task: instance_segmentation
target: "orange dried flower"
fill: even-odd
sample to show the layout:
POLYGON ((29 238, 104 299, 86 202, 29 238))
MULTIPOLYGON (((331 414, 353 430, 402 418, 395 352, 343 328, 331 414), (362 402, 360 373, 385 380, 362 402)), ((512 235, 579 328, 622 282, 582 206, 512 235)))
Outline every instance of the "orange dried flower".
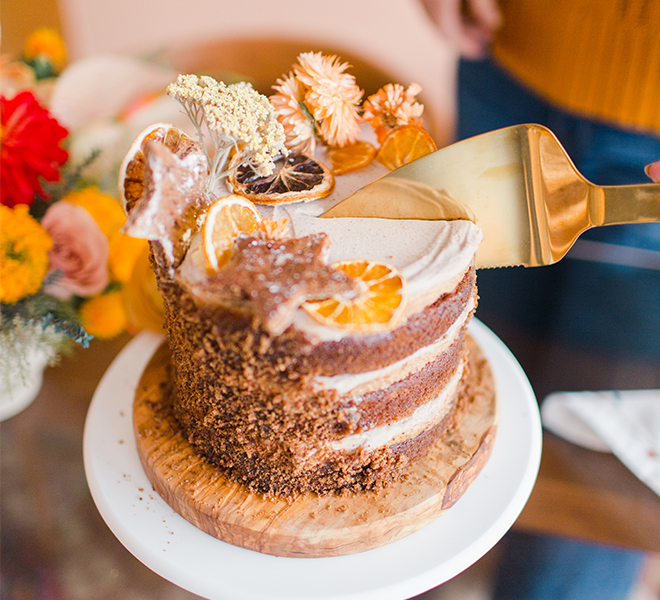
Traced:
POLYGON ((278 82, 276 89, 279 93, 270 99, 278 110, 284 108, 285 112, 279 122, 290 121, 290 135, 294 137, 302 134, 301 143, 314 144, 314 136, 309 133, 315 132, 321 140, 331 146, 344 146, 356 142, 360 132, 359 106, 364 92, 356 85, 354 76, 344 72, 349 68, 349 64, 340 62, 337 56, 325 56, 320 53, 309 52, 299 55, 298 62, 293 68, 293 74, 278 82), (309 123, 306 130, 302 123, 303 116, 309 123))
POLYGON ((278 220, 273 220, 268 218, 264 218, 258 223, 256 231, 253 234, 255 238, 266 240, 278 240, 287 239, 291 237, 289 230, 289 219, 285 218, 278 220))
POLYGON ((364 104, 363 118, 370 123, 381 143, 388 132, 398 126, 405 125, 422 125, 421 115, 424 109, 423 105, 416 100, 416 96, 421 92, 421 87, 415 83, 411 83, 407 89, 399 84, 388 84, 382 88, 375 94, 368 97, 364 104))

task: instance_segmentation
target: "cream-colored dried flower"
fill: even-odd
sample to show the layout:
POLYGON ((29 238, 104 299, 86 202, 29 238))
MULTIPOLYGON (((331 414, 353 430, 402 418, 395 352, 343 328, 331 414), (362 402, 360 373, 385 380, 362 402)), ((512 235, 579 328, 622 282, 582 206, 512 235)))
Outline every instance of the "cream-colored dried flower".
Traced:
POLYGON ((227 147, 236 146, 245 158, 240 164, 249 164, 259 176, 271 174, 274 169, 274 158, 285 152, 285 136, 283 128, 277 119, 277 113, 268 98, 254 90, 249 83, 242 82, 225 87, 223 93, 214 95, 204 106, 205 117, 217 147, 227 147))
POLYGON ((278 92, 270 97, 270 101, 279 114, 278 119, 282 125, 286 136, 286 144, 289 149, 304 153, 310 154, 314 152, 318 136, 312 116, 304 103, 305 95, 307 88, 290 72, 280 80, 279 78, 273 88, 278 92))
POLYGON ((338 56, 325 56, 320 53, 309 52, 301 54, 298 58, 299 63, 293 67, 294 74, 307 89, 304 102, 315 121, 318 133, 327 144, 333 146, 344 146, 356 142, 360 132, 359 106, 364 92, 357 86, 354 76, 344 72, 350 65, 339 61, 338 56))
POLYGON ((214 157, 208 157, 210 166, 209 189, 212 192, 218 180, 228 174, 223 170, 230 152, 233 147, 240 157, 234 165, 249 164, 258 175, 269 175, 275 170, 274 159, 282 154, 286 154, 284 129, 277 119, 278 114, 265 95, 260 94, 248 83, 244 82, 228 85, 206 76, 180 75, 175 83, 168 86, 167 93, 181 103, 197 129, 198 135, 204 148, 205 126, 215 148, 214 157))
POLYGON ((369 122, 381 141, 388 132, 395 127, 410 124, 421 125, 421 116, 424 109, 423 105, 416 100, 416 96, 421 92, 421 87, 415 83, 411 83, 407 89, 399 84, 389 84, 383 87, 375 94, 368 97, 364 104, 363 118, 369 122))

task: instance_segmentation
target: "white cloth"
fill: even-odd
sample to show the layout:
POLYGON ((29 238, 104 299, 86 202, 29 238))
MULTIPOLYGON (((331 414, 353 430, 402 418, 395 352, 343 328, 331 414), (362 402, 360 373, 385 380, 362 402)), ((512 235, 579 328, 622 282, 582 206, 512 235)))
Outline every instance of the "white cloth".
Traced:
POLYGON ((660 496, 660 390, 632 390, 626 391, 574 392, 560 392, 551 394, 543 401, 541 409, 542 422, 546 429, 572 442, 593 450, 613 453, 643 482, 660 496))

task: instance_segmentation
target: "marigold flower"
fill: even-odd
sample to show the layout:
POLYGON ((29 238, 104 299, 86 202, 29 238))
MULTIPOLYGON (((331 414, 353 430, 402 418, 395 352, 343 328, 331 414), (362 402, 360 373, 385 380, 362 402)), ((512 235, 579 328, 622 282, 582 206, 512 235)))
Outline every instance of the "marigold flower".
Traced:
POLYGON ((279 114, 278 119, 283 127, 286 138, 286 144, 289 149, 310 154, 314 152, 318 136, 312 116, 304 104, 305 95, 307 88, 297 79, 292 72, 280 79, 279 78, 273 88, 278 92, 270 97, 270 101, 279 114))
POLYGON ((24 57, 27 63, 34 63, 35 61, 42 60, 48 63, 52 66, 52 70, 51 75, 58 73, 64 65, 66 60, 66 49, 63 41, 60 35, 55 30, 45 27, 37 30, 28 36, 24 48, 24 57))
POLYGON ((48 196, 41 186, 40 178, 53 182, 60 178, 60 168, 68 158, 68 153, 59 145, 69 133, 50 114, 47 110, 40 106, 34 95, 29 91, 23 91, 12 98, 0 97, 0 203, 12 207, 18 204, 32 205, 36 194, 47 200, 48 196))
POLYGON ((368 97, 364 104, 363 118, 370 123, 377 135, 380 143, 390 130, 398 126, 410 124, 421 125, 421 116, 424 109, 423 105, 416 101, 416 97, 421 91, 421 86, 412 82, 406 90, 401 84, 387 84, 375 94, 368 97))
POLYGON ((109 268, 112 279, 125 285, 130 279, 137 259, 146 248, 148 249, 148 241, 144 239, 136 238, 120 233, 118 233, 110 239, 109 256, 109 268))
POLYGON ((38 292, 49 267, 48 253, 54 243, 47 232, 28 212, 28 208, 25 204, 17 206, 13 209, 0 205, 0 302, 7 303, 13 303, 27 296, 38 292))
POLYGON ((71 192, 62 198, 62 200, 83 207, 94 219, 109 240, 117 234, 126 221, 125 215, 118 200, 111 196, 102 192, 95 186, 89 186, 80 190, 71 192))
POLYGON ((297 78, 307 89, 305 96, 305 104, 315 120, 319 134, 328 145, 342 147, 357 141, 360 131, 359 105, 364 92, 356 85, 355 76, 344 72, 350 65, 346 63, 340 63, 337 56, 325 56, 320 53, 309 52, 301 54, 298 58, 299 64, 293 66, 293 70, 297 78))
POLYGON ((148 246, 145 246, 144 250, 137 258, 130 279, 122 288, 122 296, 127 316, 129 330, 134 331, 149 329, 162 332, 165 321, 163 297, 159 293, 155 274, 150 264, 148 246))
POLYGON ((118 335, 126 329, 127 325, 127 318, 123 303, 121 292, 117 290, 92 297, 83 302, 80 309, 80 314, 82 325, 86 332, 95 337, 102 339, 109 339, 118 335))

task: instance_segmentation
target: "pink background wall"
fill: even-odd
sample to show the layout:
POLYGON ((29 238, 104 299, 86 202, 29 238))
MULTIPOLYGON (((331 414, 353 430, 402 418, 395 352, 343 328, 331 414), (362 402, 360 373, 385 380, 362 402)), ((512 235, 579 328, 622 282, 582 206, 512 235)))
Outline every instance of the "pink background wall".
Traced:
POLYGON ((429 23, 416 0, 232 0, 59 0, 61 20, 71 59, 109 52, 148 54, 173 45, 200 43, 240 38, 277 37, 310 40, 316 47, 309 50, 322 50, 324 45, 347 51, 364 59, 392 75, 393 80, 406 85, 414 80, 423 87, 423 99, 433 124, 433 134, 439 145, 444 145, 451 138, 454 110, 454 54, 429 23))

